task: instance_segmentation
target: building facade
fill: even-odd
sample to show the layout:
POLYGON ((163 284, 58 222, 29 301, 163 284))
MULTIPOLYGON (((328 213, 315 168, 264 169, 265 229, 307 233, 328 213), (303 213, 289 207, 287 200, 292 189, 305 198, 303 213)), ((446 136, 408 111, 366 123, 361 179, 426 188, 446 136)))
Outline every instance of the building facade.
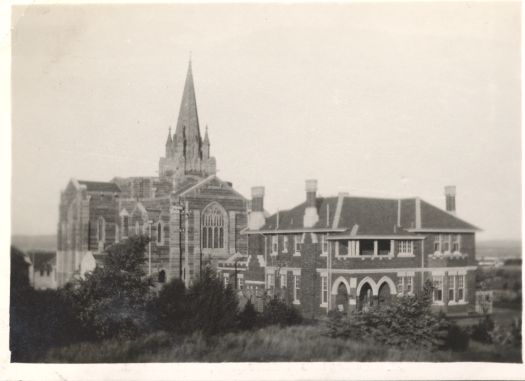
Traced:
POLYGON ((335 197, 317 197, 317 182, 309 179, 306 183, 306 201, 292 208, 266 217, 264 210, 264 187, 252 188, 252 205, 247 228, 243 233, 249 237, 248 256, 220 264, 219 268, 225 283, 233 283, 259 307, 263 298, 276 295, 296 305, 305 317, 315 318, 326 315, 330 310, 351 311, 389 302, 394 297, 421 293, 427 280, 433 283, 433 308, 451 314, 465 314, 475 311, 475 232, 479 229, 455 216, 455 187, 446 187, 446 211, 419 198, 389 199, 355 197, 342 193, 335 197))
POLYGON ((216 159, 210 155, 210 141, 207 129, 203 140, 201 136, 192 70, 190 61, 183 92, 175 133, 169 131, 164 150, 165 154, 159 161, 159 176, 135 177, 118 177, 106 182, 85 181, 72 179, 61 194, 57 241, 57 283, 59 287, 76 277, 80 277, 103 261, 106 249, 113 244, 134 235, 146 235, 152 239, 147 248, 145 271, 161 283, 174 278, 181 278, 189 285, 206 263, 216 267, 220 260, 224 260, 235 254, 246 254, 248 237, 240 234, 247 224, 247 200, 233 188, 232 184, 216 177, 216 159))

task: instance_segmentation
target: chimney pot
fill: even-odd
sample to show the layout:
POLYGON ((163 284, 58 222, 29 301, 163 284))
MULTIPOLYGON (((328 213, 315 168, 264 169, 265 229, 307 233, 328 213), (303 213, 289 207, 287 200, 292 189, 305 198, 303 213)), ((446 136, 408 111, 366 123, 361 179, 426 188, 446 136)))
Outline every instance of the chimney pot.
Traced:
POLYGON ((456 213, 456 186, 451 185, 449 186, 445 186, 446 209, 447 212, 454 214, 456 213))
POLYGON ((316 202, 317 180, 311 179, 305 181, 306 199, 306 204, 305 213, 303 219, 303 225, 305 228, 309 228, 313 227, 317 223, 319 219, 316 202))

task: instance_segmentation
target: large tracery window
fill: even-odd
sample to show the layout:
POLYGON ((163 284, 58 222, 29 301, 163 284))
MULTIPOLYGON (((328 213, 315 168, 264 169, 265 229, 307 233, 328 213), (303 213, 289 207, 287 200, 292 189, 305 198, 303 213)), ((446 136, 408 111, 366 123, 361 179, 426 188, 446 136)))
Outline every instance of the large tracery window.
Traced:
POLYGON ((202 244, 203 248, 213 249, 224 248, 224 217, 223 212, 220 206, 216 204, 213 204, 204 211, 202 219, 202 244))

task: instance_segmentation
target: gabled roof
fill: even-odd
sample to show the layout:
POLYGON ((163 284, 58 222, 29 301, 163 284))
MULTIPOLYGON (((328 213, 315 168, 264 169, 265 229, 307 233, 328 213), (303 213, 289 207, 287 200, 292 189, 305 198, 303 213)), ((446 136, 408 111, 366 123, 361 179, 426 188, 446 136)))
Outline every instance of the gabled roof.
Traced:
POLYGON ((111 192, 118 192, 122 191, 120 189, 115 183, 111 182, 99 182, 95 181, 77 180, 78 184, 82 186, 85 186, 87 191, 111 192))

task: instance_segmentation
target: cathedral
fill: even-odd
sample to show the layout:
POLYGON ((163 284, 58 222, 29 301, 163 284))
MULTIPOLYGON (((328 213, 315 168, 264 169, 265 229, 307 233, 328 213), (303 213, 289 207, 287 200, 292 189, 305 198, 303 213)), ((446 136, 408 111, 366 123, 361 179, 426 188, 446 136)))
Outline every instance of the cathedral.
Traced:
POLYGON ((176 128, 173 136, 170 128, 165 146, 165 156, 160 158, 158 176, 132 177, 116 177, 109 181, 88 181, 71 179, 61 194, 60 199, 57 241, 57 286, 62 286, 69 281, 82 276, 104 260, 105 250, 108 246, 134 235, 146 235, 152 239, 147 248, 146 273, 162 283, 174 278, 181 278, 188 286, 205 264, 217 267, 218 262, 236 255, 245 255, 247 250, 247 237, 240 234, 247 224, 247 200, 233 188, 233 184, 216 177, 216 159, 210 155, 210 141, 207 128, 203 139, 201 135, 192 70, 190 61, 185 82, 176 128))
POLYGON ((475 237, 478 228, 456 216, 456 186, 445 186, 445 209, 435 206, 418 197, 393 199, 358 197, 343 193, 330 197, 317 196, 317 180, 306 180, 304 202, 269 216, 264 207, 265 187, 253 187, 250 201, 234 190, 232 183, 217 178, 215 158, 211 156, 208 131, 201 137, 192 70, 190 61, 175 132, 169 131, 165 146, 165 155, 159 159, 159 176, 116 178, 106 182, 71 180, 61 195, 59 211, 57 265, 57 287, 82 276, 104 262, 105 251, 108 246, 134 235, 145 235, 151 238, 146 254, 145 272, 160 284, 175 278, 182 279, 188 286, 208 264, 217 270, 225 286, 233 286, 239 296, 252 301, 260 311, 269 297, 279 297, 294 305, 305 316, 316 318, 335 310, 348 313, 391 301, 399 296, 422 294, 429 282, 432 286, 432 308, 455 316, 474 313, 477 299, 475 273, 477 267, 475 237))

